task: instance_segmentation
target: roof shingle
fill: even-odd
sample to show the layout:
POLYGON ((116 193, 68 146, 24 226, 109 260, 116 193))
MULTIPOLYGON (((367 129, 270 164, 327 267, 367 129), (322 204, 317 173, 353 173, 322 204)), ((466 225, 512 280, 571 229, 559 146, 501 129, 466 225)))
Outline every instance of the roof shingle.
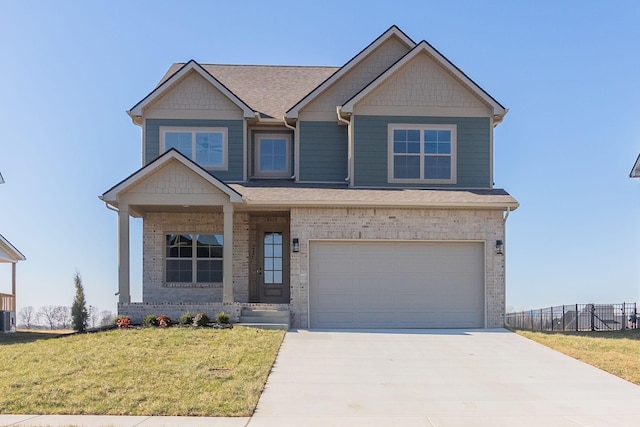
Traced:
MULTIPOLYGON (((204 69, 241 99, 253 109, 260 112, 263 117, 280 119, 284 116, 285 112, 339 69, 338 67, 313 66, 285 66, 251 65, 200 64, 204 69)), ((186 64, 177 63, 172 65, 159 83, 161 84, 186 64)))

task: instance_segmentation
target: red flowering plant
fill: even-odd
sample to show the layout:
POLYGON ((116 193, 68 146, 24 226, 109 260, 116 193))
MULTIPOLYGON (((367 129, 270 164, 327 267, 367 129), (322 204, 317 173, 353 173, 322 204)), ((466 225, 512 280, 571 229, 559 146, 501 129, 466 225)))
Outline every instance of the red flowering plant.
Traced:
POLYGON ((158 326, 162 328, 165 328, 171 325, 171 319, 166 315, 158 315, 156 319, 157 321, 158 326))
POLYGON ((129 328, 131 324, 131 321, 129 317, 125 316, 123 316, 117 320, 117 326, 120 330, 121 329, 129 328))

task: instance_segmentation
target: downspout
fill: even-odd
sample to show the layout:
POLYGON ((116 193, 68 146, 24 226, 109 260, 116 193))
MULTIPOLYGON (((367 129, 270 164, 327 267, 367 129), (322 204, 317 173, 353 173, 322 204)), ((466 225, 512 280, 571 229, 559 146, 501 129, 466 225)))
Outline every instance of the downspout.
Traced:
POLYGON ((341 107, 337 105, 336 109, 338 121, 343 123, 348 126, 348 143, 347 176, 344 180, 349 183, 350 187, 351 176, 352 150, 353 152, 352 143, 351 121, 346 119, 342 118, 341 113, 341 107))
POLYGON ((297 176, 297 172, 299 167, 299 142, 297 128, 297 120, 295 126, 288 125, 286 118, 286 114, 283 118, 283 122, 285 127, 291 129, 294 133, 294 167, 295 169, 293 174, 290 179, 295 180, 297 176))
POLYGON ((504 267, 504 280, 503 284, 504 288, 503 299, 503 307, 505 310, 503 313, 503 317, 502 321, 503 325, 506 325, 506 319, 504 315, 506 311, 506 272, 507 274, 506 267, 506 255, 507 251, 506 234, 506 222, 509 216, 511 208, 507 207, 505 212, 503 216, 503 232, 502 236, 503 240, 503 252, 502 259, 504 267))

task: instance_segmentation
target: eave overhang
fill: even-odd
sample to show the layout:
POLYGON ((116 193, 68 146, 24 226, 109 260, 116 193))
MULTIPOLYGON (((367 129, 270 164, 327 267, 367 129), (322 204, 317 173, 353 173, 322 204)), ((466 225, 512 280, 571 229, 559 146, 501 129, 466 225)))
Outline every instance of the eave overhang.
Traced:
POLYGON ((26 257, 14 246, 5 238, 0 234, 0 262, 5 263, 15 263, 26 260, 26 257))

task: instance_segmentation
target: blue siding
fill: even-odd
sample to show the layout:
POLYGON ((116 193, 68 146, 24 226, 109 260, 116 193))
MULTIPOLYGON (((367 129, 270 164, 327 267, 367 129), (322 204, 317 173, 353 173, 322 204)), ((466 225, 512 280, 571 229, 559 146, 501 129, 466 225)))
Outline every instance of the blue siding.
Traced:
POLYGON ((354 116, 354 172, 355 186, 388 187, 402 187, 421 186, 417 184, 388 184, 388 125, 394 123, 421 124, 453 124, 457 126, 457 184, 442 185, 426 184, 430 187, 441 187, 488 188, 492 186, 490 169, 491 157, 490 141, 491 129, 490 119, 486 117, 466 117, 461 118, 451 117, 407 117, 385 116, 354 116))
POLYGON ((304 181, 329 182, 338 182, 343 183, 347 176, 348 134, 347 126, 332 122, 300 122, 299 126, 300 140, 300 167, 299 180, 304 181))
POLYGON ((215 176, 224 181, 243 181, 243 120, 204 120, 182 119, 147 119, 145 129, 145 164, 149 163, 160 155, 160 126, 189 127, 223 127, 228 129, 228 157, 227 161, 228 169, 225 171, 219 170, 211 171, 215 176))

